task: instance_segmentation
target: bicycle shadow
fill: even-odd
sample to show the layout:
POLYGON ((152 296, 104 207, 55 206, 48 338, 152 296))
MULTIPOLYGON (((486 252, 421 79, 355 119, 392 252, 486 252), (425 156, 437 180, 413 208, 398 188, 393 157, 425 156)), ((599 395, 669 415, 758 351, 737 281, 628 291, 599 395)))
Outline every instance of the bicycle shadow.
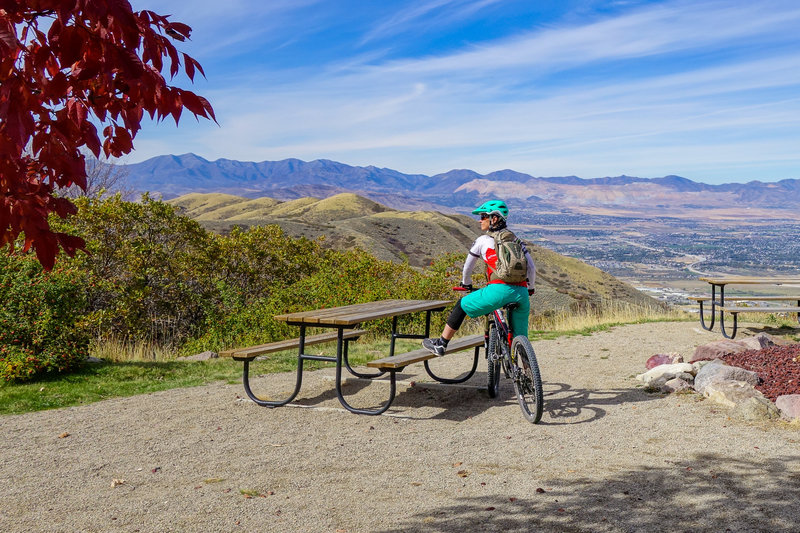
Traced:
POLYGON ((663 395, 644 392, 640 389, 576 389, 565 383, 544 382, 543 387, 545 416, 540 423, 544 425, 560 425, 588 423, 603 418, 607 413, 606 407, 610 406, 633 403, 641 403, 661 399, 663 395))

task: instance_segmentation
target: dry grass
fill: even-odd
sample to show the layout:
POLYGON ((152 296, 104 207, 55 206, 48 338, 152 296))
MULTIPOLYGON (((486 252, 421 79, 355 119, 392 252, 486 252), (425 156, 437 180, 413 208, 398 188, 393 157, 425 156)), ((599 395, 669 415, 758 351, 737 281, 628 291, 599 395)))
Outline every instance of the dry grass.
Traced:
POLYGON ((627 302, 614 300, 603 300, 597 309, 586 309, 579 312, 571 312, 563 311, 558 313, 532 316, 530 322, 531 331, 563 333, 590 331, 612 325, 648 322, 691 320, 695 319, 688 313, 675 309, 666 310, 658 307, 645 307, 633 305, 627 302))
MULTIPOLYGON (((675 309, 666 310, 659 307, 641 307, 624 302, 609 300, 604 300, 597 308, 584 310, 577 312, 567 311, 553 312, 531 315, 529 322, 529 336, 532 340, 544 338, 555 338, 568 335, 587 334, 606 329, 612 326, 650 322, 684 321, 697 320, 696 316, 681 310, 675 309)), ((482 333, 484 326, 483 319, 469 320, 462 329, 461 335, 482 333)))
POLYGON ((96 341, 91 344, 89 351, 89 356, 112 362, 159 362, 175 360, 175 352, 172 348, 160 346, 148 341, 131 342, 114 339, 96 341))

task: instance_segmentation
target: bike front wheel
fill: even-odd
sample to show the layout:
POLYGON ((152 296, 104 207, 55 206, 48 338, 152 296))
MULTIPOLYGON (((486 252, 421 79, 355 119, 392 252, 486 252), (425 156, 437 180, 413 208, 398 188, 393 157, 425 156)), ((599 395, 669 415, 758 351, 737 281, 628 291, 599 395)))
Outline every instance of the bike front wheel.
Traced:
POLYGON ((512 359, 517 367, 514 371, 513 381, 518 401, 524 416, 528 421, 535 424, 540 421, 543 410, 543 395, 541 377, 534 350, 526 336, 516 336, 512 344, 512 359))

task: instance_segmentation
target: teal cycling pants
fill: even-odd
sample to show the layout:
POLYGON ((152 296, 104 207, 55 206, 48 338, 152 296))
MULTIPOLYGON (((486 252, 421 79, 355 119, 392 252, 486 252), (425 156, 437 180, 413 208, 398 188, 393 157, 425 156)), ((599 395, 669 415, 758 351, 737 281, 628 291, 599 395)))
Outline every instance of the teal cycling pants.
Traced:
POLYGON ((490 284, 479 290, 471 293, 461 299, 461 306, 465 313, 471 318, 482 316, 502 307, 509 303, 518 303, 517 308, 512 311, 508 319, 514 335, 528 335, 528 322, 530 310, 529 296, 526 287, 495 283, 490 284))

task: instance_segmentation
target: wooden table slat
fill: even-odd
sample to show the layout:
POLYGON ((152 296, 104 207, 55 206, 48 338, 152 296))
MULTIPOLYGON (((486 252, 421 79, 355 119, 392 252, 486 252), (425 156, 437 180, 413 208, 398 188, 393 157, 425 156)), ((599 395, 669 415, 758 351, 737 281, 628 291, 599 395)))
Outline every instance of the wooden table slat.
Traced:
MULTIPOLYGON (((796 300, 800 299, 800 296, 731 296, 725 295, 725 301, 783 301, 796 300)), ((687 299, 695 301, 707 301, 711 300, 711 296, 691 296, 687 299)))
POLYGON ((739 284, 761 284, 768 285, 772 284, 776 285, 789 284, 800 284, 800 277, 757 277, 735 276, 727 276, 715 277, 709 276, 699 278, 700 280, 716 285, 739 284))
POLYGON ((378 301, 339 307, 279 315, 275 316, 276 320, 292 323, 305 324, 311 326, 318 324, 341 326, 353 325, 362 322, 445 307, 453 303, 448 300, 383 300, 378 301))
POLYGON ((383 300, 381 301, 371 302, 328 308, 285 314, 276 316, 275 319, 284 321, 295 320, 303 321, 309 319, 347 315, 357 312, 369 312, 377 309, 382 310, 390 307, 404 300, 383 300))
POLYGON ((717 310, 734 313, 746 312, 774 313, 779 312, 800 312, 800 306, 772 307, 753 307, 731 306, 717 306, 717 310))
POLYGON ((317 319, 317 321, 325 321, 333 319, 347 319, 356 314, 369 316, 386 312, 388 310, 396 309, 398 306, 398 301, 379 301, 363 304, 355 304, 351 306, 323 309, 306 316, 309 318, 317 319))
POLYGON ((351 314, 330 318, 326 318, 326 322, 330 319, 330 323, 346 325, 357 323, 370 320, 375 320, 422 311, 444 307, 452 303, 448 301, 444 301, 441 305, 430 306, 426 305, 423 309, 418 305, 396 306, 391 307, 381 310, 377 309, 370 312, 351 314))

